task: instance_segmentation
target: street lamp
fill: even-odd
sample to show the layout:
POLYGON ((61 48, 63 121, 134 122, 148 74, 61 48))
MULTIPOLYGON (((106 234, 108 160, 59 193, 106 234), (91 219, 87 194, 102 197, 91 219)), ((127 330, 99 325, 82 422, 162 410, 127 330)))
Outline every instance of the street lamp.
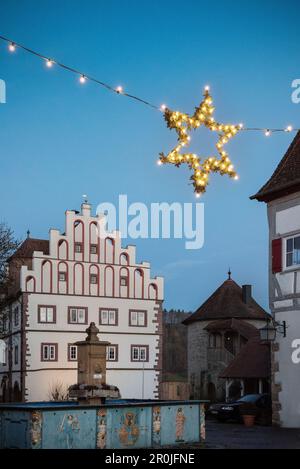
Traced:
POLYGON ((279 333, 283 335, 283 337, 286 337, 286 321, 282 321, 282 322, 283 323, 277 322, 273 319, 269 319, 265 327, 259 330, 260 334, 260 337, 261 341, 272 342, 274 342, 276 338, 276 334, 279 333))

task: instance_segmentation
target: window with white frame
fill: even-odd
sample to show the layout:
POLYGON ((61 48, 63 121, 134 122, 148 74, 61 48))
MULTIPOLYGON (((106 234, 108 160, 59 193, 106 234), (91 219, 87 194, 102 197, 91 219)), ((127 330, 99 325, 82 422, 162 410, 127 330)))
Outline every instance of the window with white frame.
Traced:
POLYGON ((69 323, 76 324, 86 324, 87 322, 87 308, 74 307, 70 307, 69 310, 69 323))
POLYGON ((72 344, 69 344, 68 347, 68 359, 71 361, 77 361, 77 346, 72 344))
POLYGON ((42 361, 57 361, 57 344, 42 344, 41 347, 41 357, 42 361))
POLYGON ((55 306, 39 306, 38 309, 38 322, 41 323, 54 323, 55 321, 55 306))
POLYGON ((4 367, 7 363, 7 353, 8 349, 6 341, 0 339, 0 365, 4 365, 4 367))
POLYGON ((107 361, 118 361, 118 346, 116 345, 109 345, 107 348, 107 356, 106 354, 107 361))
POLYGON ((131 361, 142 362, 148 361, 148 346, 140 345, 132 345, 131 348, 131 361))
POLYGON ((142 311, 130 310, 129 315, 130 313, 129 324, 131 326, 144 327, 147 325, 146 316, 146 311, 142 311))
POLYGON ((298 236, 292 237, 287 239, 286 242, 286 267, 290 267, 296 265, 300 265, 300 235, 298 236))
POLYGON ((117 325, 118 321, 118 311, 115 309, 106 309, 102 308, 104 309, 100 309, 99 316, 99 323, 102 325, 117 325))

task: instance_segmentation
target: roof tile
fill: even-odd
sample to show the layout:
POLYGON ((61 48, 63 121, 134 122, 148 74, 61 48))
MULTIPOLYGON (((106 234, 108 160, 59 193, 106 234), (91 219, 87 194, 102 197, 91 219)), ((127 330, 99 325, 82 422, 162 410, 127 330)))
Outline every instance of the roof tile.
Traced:
POLYGON ((247 344, 243 347, 235 358, 219 376, 221 378, 266 378, 270 377, 271 369, 271 363, 270 344, 263 342, 261 342, 259 337, 256 337, 249 340, 247 344))
POLYGON ((27 238, 20 246, 16 251, 11 257, 10 259, 17 258, 31 258, 33 254, 34 251, 41 251, 48 256, 49 252, 49 242, 50 241, 41 239, 27 238))
POLYGON ((242 298, 242 289, 233 279, 227 279, 196 311, 183 322, 185 324, 189 324, 196 321, 237 318, 244 319, 258 319, 265 320, 268 316, 267 312, 251 297, 249 304, 245 303, 242 298))

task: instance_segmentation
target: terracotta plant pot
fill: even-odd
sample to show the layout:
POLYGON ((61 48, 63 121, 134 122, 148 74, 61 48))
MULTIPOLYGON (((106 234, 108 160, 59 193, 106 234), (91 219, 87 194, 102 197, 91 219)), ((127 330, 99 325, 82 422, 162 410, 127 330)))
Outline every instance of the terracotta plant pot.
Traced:
POLYGON ((243 418, 244 424, 246 427, 250 427, 254 426, 255 420, 255 415, 243 415, 243 418))

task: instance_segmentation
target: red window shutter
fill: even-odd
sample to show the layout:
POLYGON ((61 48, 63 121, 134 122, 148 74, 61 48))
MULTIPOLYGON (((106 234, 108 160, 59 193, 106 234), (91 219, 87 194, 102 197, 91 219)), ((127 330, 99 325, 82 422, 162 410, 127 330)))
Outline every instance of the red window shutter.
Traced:
POLYGON ((278 273, 282 271, 282 239, 280 238, 272 241, 272 272, 274 273, 278 273))

